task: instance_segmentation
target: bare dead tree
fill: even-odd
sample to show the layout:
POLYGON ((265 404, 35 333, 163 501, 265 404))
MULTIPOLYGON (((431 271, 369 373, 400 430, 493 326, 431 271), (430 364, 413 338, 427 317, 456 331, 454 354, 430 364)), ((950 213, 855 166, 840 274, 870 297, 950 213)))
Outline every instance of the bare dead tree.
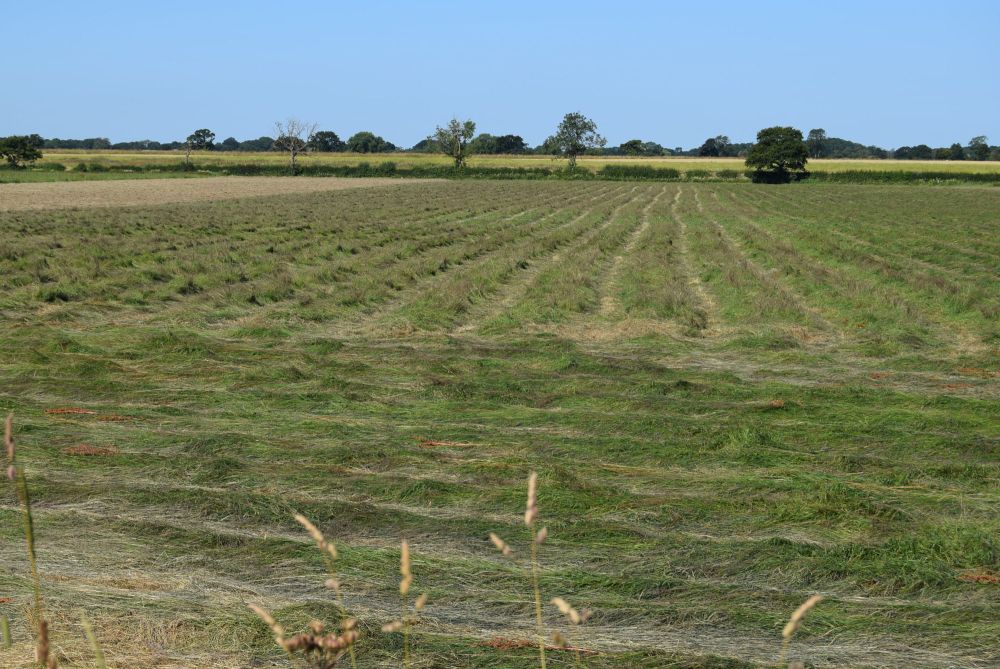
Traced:
POLYGON ((289 154, 289 166, 293 175, 296 171, 296 160, 299 155, 308 151, 309 147, 309 140, 316 131, 318 125, 314 123, 307 123, 294 118, 289 118, 284 122, 275 122, 276 138, 273 149, 283 151, 289 154))

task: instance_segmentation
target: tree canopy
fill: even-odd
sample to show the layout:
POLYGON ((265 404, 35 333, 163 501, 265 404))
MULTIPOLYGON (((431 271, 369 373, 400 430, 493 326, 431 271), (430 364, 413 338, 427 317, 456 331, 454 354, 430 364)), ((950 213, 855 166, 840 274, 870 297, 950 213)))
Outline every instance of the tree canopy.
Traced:
MULTIPOLYGON (((520 136, 511 134, 496 136, 486 133, 482 133, 474 138, 469 144, 469 153, 478 154, 519 154, 527 152, 529 148, 524 139, 520 136)), ((417 150, 415 146, 413 150, 417 150)))
POLYGON ((369 131, 362 131, 355 134, 348 139, 346 143, 346 147, 348 151, 358 153, 383 153, 396 151, 397 147, 391 143, 369 131))
POLYGON ((756 180, 774 182, 786 182, 790 180, 792 173, 804 172, 808 157, 808 150, 800 130, 790 127, 776 126, 760 130, 757 134, 757 142, 750 148, 745 163, 749 167, 754 169, 756 180))
POLYGON ((978 161, 987 160, 990 154, 990 148, 988 142, 988 138, 983 135, 971 138, 967 151, 969 159, 978 161))
POLYGON ((606 139, 598 133, 596 123, 579 112, 567 113, 559 125, 555 134, 546 140, 545 145, 551 148, 554 155, 560 155, 568 158, 570 170, 576 167, 576 158, 589 149, 601 148, 606 145, 606 139))
POLYGON ((454 161, 455 167, 459 168, 465 166, 466 148, 470 140, 474 137, 476 125, 472 120, 460 121, 453 117, 445 127, 437 126, 432 138, 439 151, 451 157, 454 161))
POLYGON ((191 150, 211 150, 214 145, 215 133, 206 128, 202 128, 195 131, 185 139, 191 150))
POLYGON ((826 148, 827 135, 825 129, 820 128, 810 130, 807 137, 806 143, 810 158, 819 158, 824 157, 824 153, 826 148))
POLYGON ((17 135, 0 138, 0 157, 6 160, 10 168, 19 168, 42 157, 41 149, 44 144, 44 139, 37 134, 17 135))
POLYGON ((310 150, 321 152, 339 152, 346 150, 346 145, 334 131, 316 131, 309 137, 308 142, 310 150))

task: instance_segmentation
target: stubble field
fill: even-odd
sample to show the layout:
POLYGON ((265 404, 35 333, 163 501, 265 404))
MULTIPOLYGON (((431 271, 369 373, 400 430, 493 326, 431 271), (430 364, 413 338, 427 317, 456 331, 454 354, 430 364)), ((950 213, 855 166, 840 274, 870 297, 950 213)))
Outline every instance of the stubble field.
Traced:
MULTIPOLYGON (((14 412, 19 453, 34 494, 40 566, 57 649, 76 666, 91 666, 77 620, 86 611, 115 667, 286 667, 265 626, 245 606, 262 603, 291 628, 336 617, 319 554, 291 515, 303 512, 337 542, 346 605, 362 620, 359 666, 398 666, 400 635, 379 630, 398 614, 399 540, 406 537, 413 552, 414 589, 430 597, 413 639, 415 667, 537 667, 537 651, 519 646, 533 635, 530 581, 486 537, 494 530, 525 556, 524 482, 537 470, 541 521, 551 532, 541 551, 543 593, 595 611, 576 638, 588 667, 773 667, 787 615, 812 592, 826 595, 797 635, 791 653, 817 667, 995 667, 1000 660, 1000 272, 1000 192, 996 188, 519 181, 427 182, 175 204, 0 211, 0 410, 14 412)), ((30 591, 16 499, 4 481, 0 521, 0 610, 14 622, 14 667, 32 657, 25 618, 30 591)), ((550 666, 573 666, 574 654, 550 651, 550 666)), ((548 625, 563 628, 557 609, 546 607, 548 625)))
MULTIPOLYGON (((810 159, 809 164, 811 170, 836 172, 850 170, 924 171, 966 173, 1000 173, 1000 161, 899 160, 851 159, 810 159)), ((183 162, 183 151, 126 151, 104 150, 97 151, 48 149, 39 164, 60 163, 70 168, 80 163, 96 164, 120 168, 139 165, 174 165, 183 162)), ((608 164, 648 165, 686 170, 745 170, 744 158, 588 156, 581 156, 578 163, 581 167, 595 171, 608 164)), ((391 160, 402 167, 437 165, 446 166, 452 162, 447 155, 403 152, 377 154, 364 154, 344 152, 306 154, 300 157, 301 165, 356 165, 363 162, 374 164, 391 160)), ((192 153, 192 162, 201 165, 224 165, 237 163, 286 165, 289 157, 281 152, 241 152, 203 151, 192 153)), ((566 162, 546 155, 470 155, 468 161, 471 167, 536 167, 551 168, 564 166, 566 162)), ((85 174, 61 176, 102 177, 106 174, 85 174)))

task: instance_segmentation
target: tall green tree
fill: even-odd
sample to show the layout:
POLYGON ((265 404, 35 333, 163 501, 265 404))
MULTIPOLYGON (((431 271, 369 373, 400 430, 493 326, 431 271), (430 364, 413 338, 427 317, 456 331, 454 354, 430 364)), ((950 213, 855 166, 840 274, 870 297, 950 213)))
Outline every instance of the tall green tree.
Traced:
POLYGON ((393 144, 369 131, 360 131, 349 138, 346 143, 346 147, 348 151, 358 153, 383 153, 395 151, 397 147, 393 144))
POLYGON ((0 138, 0 156, 8 163, 9 167, 16 169, 24 166, 42 157, 41 149, 44 144, 44 139, 37 134, 17 135, 0 138))
POLYGON ((807 137, 806 142, 810 157, 815 158, 819 158, 823 156, 826 148, 827 136, 825 129, 820 128, 810 130, 807 137))
POLYGON ((202 128, 195 131, 185 139, 185 162, 190 164, 190 155, 192 151, 205 150, 211 150, 214 145, 215 133, 206 128, 202 128))
POLYGON ((632 156, 639 156, 644 154, 644 146, 642 140, 638 139, 632 139, 620 145, 619 149, 623 155, 632 156))
POLYGON ((730 140, 727 136, 721 135, 706 140, 698 150, 698 155, 704 157, 713 157, 726 156, 730 154, 730 150, 731 144, 730 140))
POLYGON ((808 150, 800 130, 790 127, 776 126, 760 130, 757 134, 757 142, 750 148, 745 162, 746 166, 755 169, 754 180, 775 183, 784 183, 790 181, 792 173, 804 173, 808 157, 808 150))
POLYGON ((550 147, 554 154, 566 157, 569 161, 569 169, 575 169, 577 157, 589 149, 601 148, 606 145, 606 139, 597 132, 597 126, 595 122, 578 112, 567 113, 559 125, 555 134, 546 140, 545 146, 550 147))
POLYGON ((314 151, 321 152, 338 152, 346 150, 346 145, 334 131, 316 131, 308 139, 309 148, 314 151))
POLYGON ((465 166, 467 145, 475 134, 475 123, 470 120, 460 121, 454 117, 445 127, 437 126, 432 138, 439 150, 453 159, 456 169, 465 166))
POLYGON ((984 161, 988 159, 990 154, 990 149, 987 136, 978 136, 972 138, 969 143, 967 154, 970 160, 984 161))

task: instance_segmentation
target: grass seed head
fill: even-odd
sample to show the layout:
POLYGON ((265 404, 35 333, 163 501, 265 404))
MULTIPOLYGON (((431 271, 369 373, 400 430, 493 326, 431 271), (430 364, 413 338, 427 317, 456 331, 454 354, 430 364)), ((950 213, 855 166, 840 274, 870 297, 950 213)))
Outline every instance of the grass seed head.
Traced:
POLYGON ((410 552, 407 540, 403 540, 401 546, 400 571, 402 578, 400 582, 400 594, 405 596, 408 592, 412 583, 412 577, 410 561, 410 552))
POLYGON ((261 607, 253 604, 248 604, 248 608, 256 614, 272 631, 275 635, 280 645, 281 639, 284 635, 284 629, 271 615, 271 614, 261 607))
POLYGON ((541 545, 547 539, 548 533, 547 527, 543 527, 537 534, 535 538, 536 544, 541 545))
POLYGON ((566 600, 560 597, 554 597, 550 602, 557 607, 563 615, 575 625, 580 624, 583 620, 583 618, 578 611, 571 606, 566 600))
POLYGON ((513 556, 513 552, 509 545, 497 535, 491 532, 489 536, 490 540, 493 544, 504 556, 509 558, 513 556))
POLYGON ((531 472, 528 483, 528 490, 525 514, 524 519, 526 525, 530 526, 534 523, 538 516, 537 499, 537 472, 531 472))
POLYGON ((300 514, 295 514, 294 519, 303 526, 314 540, 319 548, 323 551, 329 553, 332 558, 337 559, 337 551, 333 544, 328 542, 320 530, 310 521, 304 516, 300 514))
POLYGON ((422 593, 417 599, 414 604, 415 611, 421 611, 427 603, 428 597, 426 593, 422 593))
POLYGON ((784 628, 782 635, 788 641, 801 625, 802 620, 811 609, 823 599, 822 595, 817 594, 810 597, 794 611, 784 628))
POLYGON ((386 624, 382 627, 382 631, 386 633, 391 633, 399 631, 403 626, 403 621, 397 620, 386 624))

